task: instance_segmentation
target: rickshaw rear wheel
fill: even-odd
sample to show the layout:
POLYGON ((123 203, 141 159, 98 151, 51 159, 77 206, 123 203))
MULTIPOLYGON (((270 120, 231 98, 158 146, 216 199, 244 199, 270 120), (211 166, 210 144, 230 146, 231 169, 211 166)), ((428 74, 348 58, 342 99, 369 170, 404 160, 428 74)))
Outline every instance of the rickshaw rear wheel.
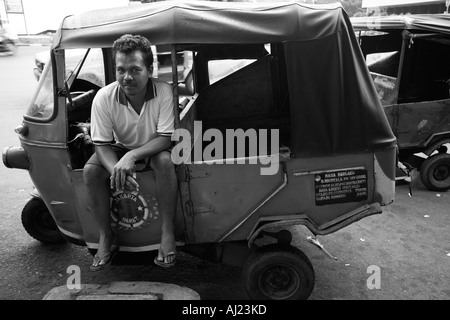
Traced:
POLYGON ((420 169, 420 177, 422 182, 429 190, 436 191, 444 191, 450 189, 450 154, 436 154, 426 159, 423 163, 420 169))
POLYGON ((29 235, 40 242, 52 244, 62 243, 66 242, 64 238, 57 227, 55 222, 48 209, 42 199, 38 198, 31 198, 23 208, 21 218, 23 226, 29 235))
POLYGON ((306 300, 312 292, 315 281, 315 276, 313 267, 309 259, 301 250, 289 245, 271 244, 257 249, 248 257, 243 269, 243 280, 245 289, 250 298, 257 300, 306 300))

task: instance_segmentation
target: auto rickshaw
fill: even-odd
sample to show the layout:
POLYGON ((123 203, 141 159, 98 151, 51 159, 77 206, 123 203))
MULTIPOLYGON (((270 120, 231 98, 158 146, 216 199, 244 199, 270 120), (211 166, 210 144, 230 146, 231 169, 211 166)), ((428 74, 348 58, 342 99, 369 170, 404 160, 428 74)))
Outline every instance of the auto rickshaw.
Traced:
POLYGON ((450 14, 418 14, 416 15, 365 17, 352 18, 351 20, 358 37, 379 97, 398 142, 400 163, 407 173, 417 167, 422 182, 429 190, 442 191, 450 189, 450 156, 449 152, 450 136, 450 67, 447 62, 450 55, 450 14))
MULTIPOLYGON (((4 149, 3 160, 7 167, 28 170, 35 187, 35 194, 22 212, 25 228, 40 241, 59 241, 61 236, 66 240, 95 251, 98 246, 98 232, 93 218, 86 207, 83 166, 93 151, 89 128, 90 110, 93 97, 102 86, 115 81, 111 45, 123 33, 143 34, 156 45, 170 45, 173 67, 172 81, 176 121, 174 158, 179 185, 179 197, 176 218, 176 234, 179 250, 212 261, 227 263, 242 267, 244 288, 252 299, 307 299, 315 282, 313 266, 306 255, 291 244, 292 234, 287 230, 289 226, 303 225, 315 236, 333 233, 365 217, 382 212, 382 207, 394 201, 396 152, 396 141, 380 103, 348 16, 339 4, 324 6, 301 4, 297 2, 271 3, 176 2, 168 1, 114 9, 94 11, 65 17, 51 47, 51 63, 47 63, 28 111, 17 130, 21 146, 4 149), (64 60, 69 51, 80 49, 87 51, 75 69, 67 71, 64 60), (193 58, 187 66, 185 81, 179 82, 177 55, 184 52, 193 58), (222 136, 226 143, 218 143, 222 136)), ((111 220, 118 237, 121 252, 147 252, 159 249, 160 220, 152 170, 143 163, 136 172, 140 187, 140 192, 111 192, 111 220)))

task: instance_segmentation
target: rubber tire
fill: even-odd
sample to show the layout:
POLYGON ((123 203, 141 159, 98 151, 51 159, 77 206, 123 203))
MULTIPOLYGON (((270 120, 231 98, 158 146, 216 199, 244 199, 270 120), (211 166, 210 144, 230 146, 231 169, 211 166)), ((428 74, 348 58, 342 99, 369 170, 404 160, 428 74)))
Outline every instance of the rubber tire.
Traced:
POLYGON ((306 300, 312 292, 315 281, 315 276, 313 267, 307 256, 301 250, 289 245, 271 244, 257 249, 248 257, 243 268, 243 280, 244 288, 250 298, 256 300, 306 300), (281 280, 276 283, 272 280, 281 280))
POLYGON ((429 190, 436 191, 444 191, 450 189, 450 154, 436 154, 426 159, 421 166, 420 171, 420 177, 422 182, 429 190), (439 173, 441 176, 437 176, 439 173))
POLYGON ((31 198, 22 210, 21 220, 24 228, 30 236, 39 241, 44 243, 53 244, 64 243, 66 241, 58 229, 54 220, 42 199, 38 198, 31 198))

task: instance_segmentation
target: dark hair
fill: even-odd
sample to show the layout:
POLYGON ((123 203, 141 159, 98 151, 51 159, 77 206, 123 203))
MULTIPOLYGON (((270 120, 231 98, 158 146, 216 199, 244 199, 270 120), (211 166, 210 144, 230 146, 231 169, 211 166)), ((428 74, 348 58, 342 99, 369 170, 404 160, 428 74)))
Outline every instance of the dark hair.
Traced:
POLYGON ((143 55, 145 65, 149 69, 153 64, 153 54, 150 41, 146 38, 142 36, 138 35, 125 34, 123 35, 115 41, 114 41, 112 49, 114 61, 118 52, 122 53, 129 54, 134 51, 141 51, 143 55))

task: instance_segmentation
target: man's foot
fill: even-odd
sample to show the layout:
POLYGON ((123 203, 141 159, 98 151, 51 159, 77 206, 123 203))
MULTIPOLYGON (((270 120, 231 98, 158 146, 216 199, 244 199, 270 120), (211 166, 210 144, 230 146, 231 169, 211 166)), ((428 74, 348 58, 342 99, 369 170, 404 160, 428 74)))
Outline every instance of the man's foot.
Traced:
POLYGON ((116 246, 112 246, 114 247, 111 247, 111 251, 103 256, 103 258, 101 258, 97 253, 94 257, 94 259, 92 265, 90 266, 90 270, 93 271, 98 271, 102 270, 110 265, 113 259, 118 252, 120 247, 116 246))
POLYGON ((101 238, 99 242, 99 247, 95 256, 92 264, 89 268, 93 271, 97 271, 101 270, 110 265, 114 257, 119 251, 119 246, 116 244, 117 240, 115 233, 109 237, 101 238))
POLYGON ((160 248, 158 251, 158 255, 159 256, 155 257, 154 262, 155 264, 161 267, 166 268, 174 267, 176 262, 176 252, 174 251, 168 252, 166 255, 160 248))
POLYGON ((169 233, 164 233, 161 238, 161 243, 160 247, 158 251, 158 256, 154 260, 155 264, 162 267, 167 268, 175 266, 176 254, 176 245, 174 237, 169 233))

